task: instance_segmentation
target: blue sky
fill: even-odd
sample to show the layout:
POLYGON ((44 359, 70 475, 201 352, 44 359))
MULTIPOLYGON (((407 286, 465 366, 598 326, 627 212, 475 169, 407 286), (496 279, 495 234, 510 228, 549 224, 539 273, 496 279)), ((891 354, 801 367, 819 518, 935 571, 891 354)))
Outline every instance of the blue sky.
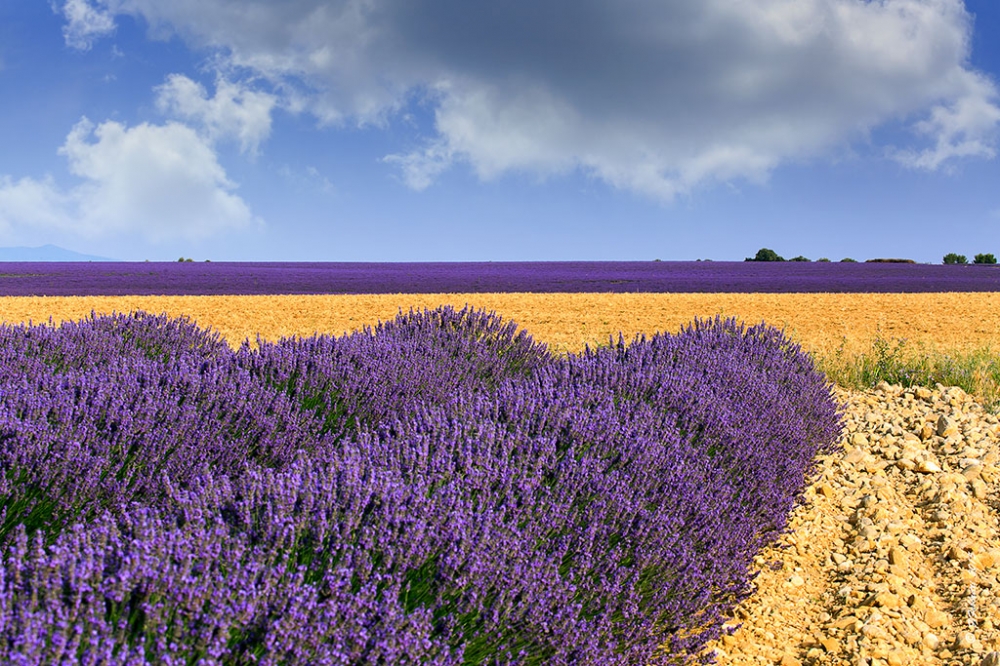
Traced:
POLYGON ((194 259, 265 261, 741 260, 765 245, 788 257, 902 257, 937 263, 945 252, 1000 254, 1000 4, 993 0, 698 0, 514 0, 480 3, 444 0, 4 0, 0 10, 0 247, 54 244, 80 252, 130 260, 194 259))

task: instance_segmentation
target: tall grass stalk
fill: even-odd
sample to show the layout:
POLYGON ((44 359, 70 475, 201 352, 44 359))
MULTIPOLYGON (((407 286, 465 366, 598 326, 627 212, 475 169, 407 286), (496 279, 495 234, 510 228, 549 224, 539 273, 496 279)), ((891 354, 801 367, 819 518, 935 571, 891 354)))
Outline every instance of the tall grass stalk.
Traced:
POLYGON ((813 355, 817 368, 825 373, 829 380, 841 386, 861 390, 873 387, 881 381, 904 386, 922 386, 933 388, 938 383, 948 386, 958 386, 975 397, 991 412, 1000 413, 1000 354, 986 347, 962 351, 939 352, 921 347, 914 348, 908 345, 905 338, 887 339, 878 335, 868 349, 859 353, 847 353, 845 340, 831 355, 813 355))

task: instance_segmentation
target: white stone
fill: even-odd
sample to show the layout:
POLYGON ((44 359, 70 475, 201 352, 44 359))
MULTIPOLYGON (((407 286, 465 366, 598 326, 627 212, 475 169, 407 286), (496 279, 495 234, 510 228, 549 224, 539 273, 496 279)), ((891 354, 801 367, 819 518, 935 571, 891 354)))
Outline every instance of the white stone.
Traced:
POLYGON ((915 470, 918 472, 926 474, 941 472, 941 467, 932 460, 922 460, 916 465, 915 470))

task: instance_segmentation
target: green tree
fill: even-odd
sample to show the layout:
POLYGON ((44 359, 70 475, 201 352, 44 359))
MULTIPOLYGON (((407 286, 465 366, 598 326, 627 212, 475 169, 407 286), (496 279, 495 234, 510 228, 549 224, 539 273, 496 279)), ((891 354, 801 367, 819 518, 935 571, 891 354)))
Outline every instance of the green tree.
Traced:
POLYGON ((800 255, 795 257, 794 257, 788 261, 799 262, 810 262, 811 260, 804 256, 800 255))
POLYGON ((996 264, 997 260, 995 256, 991 253, 986 254, 979 254, 975 255, 973 262, 975 264, 996 264))
POLYGON ((785 259, 772 250, 767 248, 761 248, 757 253, 754 258, 746 258, 745 261, 785 261, 785 259))
POLYGON ((839 262, 844 263, 857 263, 856 259, 850 258, 844 258, 839 262))
POLYGON ((963 264, 963 265, 968 263, 966 256, 954 253, 947 253, 943 258, 943 263, 951 265, 956 264, 963 264))

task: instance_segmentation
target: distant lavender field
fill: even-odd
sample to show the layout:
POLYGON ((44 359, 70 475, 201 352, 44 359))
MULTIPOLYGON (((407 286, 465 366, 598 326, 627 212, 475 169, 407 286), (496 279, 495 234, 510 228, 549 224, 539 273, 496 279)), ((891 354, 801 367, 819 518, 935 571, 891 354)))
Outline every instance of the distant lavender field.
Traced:
POLYGON ((230 262, 54 263, 0 263, 0 296, 322 294, 556 292, 764 293, 873 292, 887 293, 1000 291, 1000 267, 979 265, 938 265, 873 263, 649 262, 359 263, 244 263, 230 262))

